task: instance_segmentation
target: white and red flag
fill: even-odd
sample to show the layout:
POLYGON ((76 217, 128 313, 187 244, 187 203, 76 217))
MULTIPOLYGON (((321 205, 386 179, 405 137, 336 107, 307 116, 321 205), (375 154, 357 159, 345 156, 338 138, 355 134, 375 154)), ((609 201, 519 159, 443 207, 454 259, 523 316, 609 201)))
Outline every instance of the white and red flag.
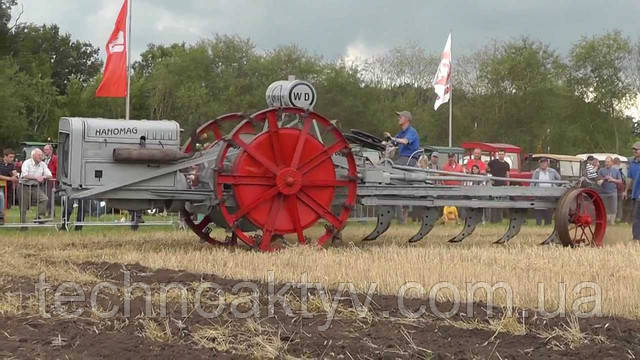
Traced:
POLYGON ((451 34, 449 34, 446 44, 442 53, 441 61, 433 80, 433 84, 437 97, 434 106, 434 110, 437 110, 440 105, 449 101, 451 93, 451 34))
POLYGON ((106 45, 107 58, 102 81, 96 91, 95 97, 127 97, 127 83, 128 77, 127 66, 128 62, 127 55, 127 24, 128 0, 124 0, 124 3, 120 11, 113 31, 106 45))

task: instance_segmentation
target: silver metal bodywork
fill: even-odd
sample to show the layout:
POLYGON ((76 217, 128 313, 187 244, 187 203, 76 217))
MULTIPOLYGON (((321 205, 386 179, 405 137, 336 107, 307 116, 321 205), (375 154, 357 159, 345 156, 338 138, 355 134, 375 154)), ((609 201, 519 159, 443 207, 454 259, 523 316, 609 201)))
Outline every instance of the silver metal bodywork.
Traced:
POLYGON ((110 200, 114 207, 133 210, 160 207, 166 207, 167 196, 155 196, 154 191, 174 191, 187 189, 185 178, 178 172, 182 167, 176 167, 174 162, 152 162, 136 163, 115 161, 113 154, 116 149, 171 151, 180 151, 180 125, 174 121, 147 121, 77 118, 61 118, 59 122, 59 167, 58 178, 61 187, 70 198, 93 198, 110 200), (123 186, 113 186, 119 184, 123 186))

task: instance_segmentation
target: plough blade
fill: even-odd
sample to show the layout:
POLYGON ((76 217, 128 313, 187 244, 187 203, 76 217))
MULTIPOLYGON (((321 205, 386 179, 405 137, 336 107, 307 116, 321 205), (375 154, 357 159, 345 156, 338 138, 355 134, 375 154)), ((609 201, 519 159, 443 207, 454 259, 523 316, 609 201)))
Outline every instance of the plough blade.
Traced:
POLYGON ((375 229, 368 235, 362 241, 372 241, 376 239, 385 232, 389 229, 393 216, 394 212, 394 208, 391 206, 380 206, 377 210, 377 220, 375 229))
POLYGON ((561 244, 561 241, 559 240, 556 227, 555 226, 553 231, 547 239, 541 243, 539 244, 542 245, 561 244))
POLYGON ((510 213, 510 221, 506 233, 498 240, 493 243, 498 244, 503 244, 507 242, 518 234, 521 230, 521 226, 525 223, 526 219, 526 209, 512 209, 510 213))
POLYGON ((448 241, 454 243, 460 242, 472 234, 476 228, 477 225, 482 221, 483 209, 481 208, 465 208, 464 211, 464 215, 465 221, 463 229, 453 238, 448 241))
POLYGON ((410 238, 408 242, 411 243, 417 242, 423 239, 433 228, 440 216, 441 212, 441 208, 437 207, 425 207, 422 216, 422 221, 421 226, 418 232, 414 236, 410 238))

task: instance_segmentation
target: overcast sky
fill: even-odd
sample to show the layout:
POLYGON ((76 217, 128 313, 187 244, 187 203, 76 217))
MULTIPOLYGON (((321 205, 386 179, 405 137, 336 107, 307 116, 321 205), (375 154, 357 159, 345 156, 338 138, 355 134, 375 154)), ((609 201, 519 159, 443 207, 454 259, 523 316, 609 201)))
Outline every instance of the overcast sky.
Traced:
MULTIPOLYGON (((470 53, 493 39, 506 40, 525 34, 545 42, 564 54, 581 35, 592 35, 617 28, 635 40, 639 34, 640 0, 527 0, 447 0, 443 1, 411 0, 312 0, 132 0, 132 48, 136 57, 151 43, 193 42, 217 33, 238 35, 251 38, 261 51, 281 45, 295 43, 329 59, 341 57, 366 57, 380 53, 395 46, 414 43, 435 53, 441 52, 449 29, 453 31, 453 55, 470 53)), ((21 21, 39 23, 55 23, 76 39, 87 40, 103 49, 123 0, 19 0, 25 9, 21 21)))

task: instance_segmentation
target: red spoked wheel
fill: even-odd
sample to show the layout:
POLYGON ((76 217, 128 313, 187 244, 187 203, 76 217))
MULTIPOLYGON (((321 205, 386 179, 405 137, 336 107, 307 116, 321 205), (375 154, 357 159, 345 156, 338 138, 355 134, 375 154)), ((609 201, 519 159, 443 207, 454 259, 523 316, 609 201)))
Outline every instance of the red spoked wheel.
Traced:
POLYGON ((328 223, 325 232, 316 242, 321 246, 343 228, 356 200, 357 173, 355 160, 348 144, 338 129, 325 118, 316 113, 297 108, 273 108, 256 113, 236 128, 220 151, 214 180, 216 193, 223 216, 239 239, 248 245, 264 251, 273 251, 272 240, 276 237, 283 237, 288 234, 295 234, 298 243, 306 244, 308 239, 303 232, 322 218, 328 223), (241 230, 237 224, 241 219, 247 219, 262 231, 251 236, 241 230), (333 155, 340 155, 340 160, 335 160, 342 165, 334 164, 333 155), (288 122, 288 127, 281 126, 288 122), (312 127, 316 135, 311 133, 312 127))
MULTIPOLYGON (((209 121, 201 126, 196 130, 194 138, 189 138, 185 143, 182 149, 184 153, 193 153, 198 147, 198 150, 206 150, 210 148, 219 140, 229 132, 243 120, 246 119, 246 115, 242 113, 230 113, 209 121)), ((210 225, 213 221, 208 214, 198 221, 195 219, 196 215, 183 208, 181 212, 182 219, 186 225, 203 240, 213 245, 231 245, 235 244, 235 236, 232 236, 231 240, 226 242, 221 242, 213 238, 210 234, 210 225)), ((192 186, 198 185, 198 173, 197 168, 193 174, 192 186)))
POLYGON ((558 236, 564 246, 579 247, 583 246, 602 247, 606 229, 606 210, 603 202, 597 191, 587 188, 579 188, 568 191, 559 203, 556 213, 556 227, 558 232, 558 236))
POLYGON ((209 149, 218 140, 219 140, 228 133, 243 120, 248 117, 243 113, 229 113, 207 122, 198 128, 195 133, 195 140, 191 138, 188 139, 183 146, 182 151, 186 153, 192 153, 196 148, 198 144, 201 145, 202 149, 209 149))

